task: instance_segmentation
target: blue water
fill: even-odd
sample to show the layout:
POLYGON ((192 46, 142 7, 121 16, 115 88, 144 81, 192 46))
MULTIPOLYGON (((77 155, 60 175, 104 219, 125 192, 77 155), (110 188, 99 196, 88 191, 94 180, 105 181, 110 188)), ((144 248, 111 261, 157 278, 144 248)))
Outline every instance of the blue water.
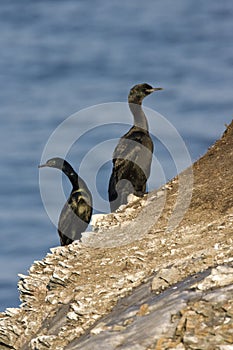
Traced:
MULTIPOLYGON (((169 120, 176 128, 185 141, 193 161, 205 153, 207 149, 223 132, 225 124, 232 120, 233 70, 233 4, 231 0, 215 1, 185 0, 143 1, 89 0, 84 1, 22 0, 13 0, 0 3, 0 106, 1 128, 0 215, 1 221, 0 272, 0 310, 19 305, 17 286, 17 273, 26 273, 34 260, 42 259, 52 246, 59 245, 56 229, 45 212, 40 196, 37 166, 48 138, 57 126, 70 115, 84 108, 102 103, 126 101, 129 89, 136 83, 144 82, 163 87, 164 91, 153 94, 144 101, 145 106, 155 109, 169 120)), ((80 139, 79 146, 74 144, 68 155, 68 159, 77 170, 81 155, 109 136, 114 138, 122 135, 129 127, 117 124, 111 127, 103 126, 90 131, 80 139)), ((166 180, 176 175, 176 170, 163 146, 155 140, 156 156, 164 169, 166 180)), ((106 199, 106 187, 110 171, 110 162, 104 161, 97 175, 97 187, 102 197, 106 199)), ((51 181, 59 175, 57 171, 44 170, 51 181)), ((160 185, 160 180, 152 176, 149 189, 160 185)), ((93 120, 89 118, 85 120, 86 130, 91 129, 93 120)), ((66 192, 71 188, 64 178, 66 192)), ((97 152, 96 159, 100 159, 104 152, 97 152)), ((98 115, 92 116, 98 121, 98 115)), ((149 126, 153 127, 151 118, 149 126)))

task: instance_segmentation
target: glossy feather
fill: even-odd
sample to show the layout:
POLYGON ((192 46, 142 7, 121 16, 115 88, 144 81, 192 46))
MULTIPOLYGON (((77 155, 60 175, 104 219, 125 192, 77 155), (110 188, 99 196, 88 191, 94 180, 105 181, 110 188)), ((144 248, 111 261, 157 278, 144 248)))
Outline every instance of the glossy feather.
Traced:
POLYGON ((67 245, 73 242, 73 241, 81 238, 81 233, 85 231, 90 221, 92 213, 92 197, 90 192, 85 182, 81 179, 68 162, 61 158, 53 158, 47 161, 45 164, 38 167, 49 167, 56 168, 64 172, 69 179, 72 185, 72 190, 69 197, 62 210, 60 216, 58 224, 58 233, 60 237, 60 242, 62 246, 67 245))
POLYGON ((144 195, 146 191, 146 182, 150 175, 150 171, 153 151, 153 143, 148 130, 148 125, 146 117, 141 107, 143 98, 155 90, 159 90, 162 88, 153 88, 147 84, 140 84, 133 87, 131 90, 128 98, 129 106, 134 117, 134 124, 131 128, 120 140, 113 153, 113 168, 109 183, 108 193, 111 211, 115 211, 120 205, 127 203, 127 198, 130 193, 140 197, 144 195))

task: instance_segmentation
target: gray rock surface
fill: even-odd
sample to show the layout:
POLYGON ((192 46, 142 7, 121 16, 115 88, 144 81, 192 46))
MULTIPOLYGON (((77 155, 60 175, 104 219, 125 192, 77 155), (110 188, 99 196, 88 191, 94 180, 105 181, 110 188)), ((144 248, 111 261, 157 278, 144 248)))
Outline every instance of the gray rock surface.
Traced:
POLYGON ((233 167, 233 122, 227 129, 222 138, 216 142, 200 160, 161 189, 127 205, 116 213, 109 214, 96 223, 96 232, 88 233, 83 236, 82 242, 75 242, 70 246, 52 248, 50 253, 41 261, 35 261, 27 276, 20 275, 19 287, 22 304, 19 309, 11 308, 0 314, 0 349, 30 350, 93 349, 143 349, 147 350, 172 349, 231 349, 233 341, 233 305, 232 300, 233 272, 232 237, 233 215, 233 183, 232 179, 233 167), (193 177, 192 199, 190 203, 190 187, 185 185, 185 177, 189 185, 190 173, 193 177))
MULTIPOLYGON (((164 342, 168 344, 170 339, 177 339, 180 340, 182 335, 184 346, 194 349, 200 349, 200 338, 205 349, 213 349, 219 344, 221 345, 222 339, 217 339, 220 333, 220 329, 224 330, 228 337, 229 342, 233 341, 232 321, 231 316, 227 316, 233 309, 233 304, 231 309, 224 310, 224 306, 232 300, 233 292, 233 286, 232 282, 233 274, 233 267, 221 266, 216 269, 208 269, 203 272, 194 275, 170 287, 164 292, 158 295, 151 293, 151 279, 136 290, 128 297, 123 298, 108 316, 102 319, 85 336, 70 343, 65 349, 69 350, 84 349, 89 350, 105 348, 110 350, 117 349, 138 349, 143 350, 148 348, 166 335, 164 342), (212 314, 214 310, 209 301, 214 302, 216 312, 218 307, 221 311, 215 317, 217 332, 210 335, 210 327, 202 321, 203 332, 195 328, 200 322, 193 322, 194 317, 199 318, 198 313, 201 313, 205 319, 212 318, 212 314), (196 305, 198 301, 202 309, 189 311, 192 304, 196 305), (190 313, 192 317, 190 321, 189 329, 185 327, 190 313), (216 287, 214 291, 211 288, 216 287)), ((170 342, 177 345, 175 340, 170 342)), ((156 276, 155 279, 160 278, 156 276)))

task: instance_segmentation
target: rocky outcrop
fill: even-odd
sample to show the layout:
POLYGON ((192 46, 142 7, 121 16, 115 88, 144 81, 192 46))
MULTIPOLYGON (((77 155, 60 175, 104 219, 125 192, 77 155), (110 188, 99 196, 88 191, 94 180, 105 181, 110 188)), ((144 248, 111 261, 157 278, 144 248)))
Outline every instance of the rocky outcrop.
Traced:
POLYGON ((86 233, 81 241, 65 247, 52 248, 50 253, 41 261, 34 262, 27 276, 20 275, 19 287, 22 304, 19 309, 10 308, 0 315, 0 349, 93 349, 132 349, 136 350, 183 349, 208 349, 231 350, 233 341, 233 259, 232 255, 233 197, 233 183, 232 179, 233 167, 233 122, 220 140, 216 142, 200 160, 161 189, 153 192, 141 200, 133 202, 115 214, 110 214, 98 220, 95 227, 98 232, 86 233))

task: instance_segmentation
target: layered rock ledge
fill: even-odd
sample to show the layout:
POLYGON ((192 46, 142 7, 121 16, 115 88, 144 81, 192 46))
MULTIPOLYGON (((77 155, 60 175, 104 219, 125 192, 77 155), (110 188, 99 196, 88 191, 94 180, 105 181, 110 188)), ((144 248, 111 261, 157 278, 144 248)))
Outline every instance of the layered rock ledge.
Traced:
POLYGON ((232 249, 233 235, 233 121, 227 128, 222 137, 194 165, 175 178, 162 188, 151 193, 143 199, 133 202, 115 214, 110 214, 96 222, 97 232, 85 233, 82 242, 75 242, 70 246, 52 248, 50 253, 41 261, 35 261, 27 276, 20 275, 19 287, 22 304, 20 308, 8 308, 5 312, 0 314, 0 349, 26 350, 63 349, 132 349, 136 350, 183 349, 210 349, 228 350, 233 349, 233 258, 232 249))

